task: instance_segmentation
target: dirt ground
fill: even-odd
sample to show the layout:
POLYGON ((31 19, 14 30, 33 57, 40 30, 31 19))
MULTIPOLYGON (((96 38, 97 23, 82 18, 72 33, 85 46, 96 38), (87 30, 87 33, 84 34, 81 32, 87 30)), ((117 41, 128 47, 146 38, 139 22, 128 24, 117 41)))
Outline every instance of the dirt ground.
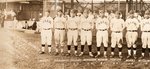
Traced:
MULTIPOLYGON (((4 33, 4 35, 0 35, 3 39, 0 44, 0 57, 1 55, 0 64, 0 69, 150 69, 150 66, 148 58, 145 60, 139 61, 135 61, 131 59, 124 60, 125 58, 120 60, 119 58, 111 58, 107 60, 104 58, 103 57, 99 58, 92 58, 88 56, 88 49, 89 48, 85 47, 85 55, 81 57, 76 57, 73 55, 73 51, 74 47, 72 45, 72 55, 70 56, 61 56, 63 55, 54 56, 54 46, 52 46, 52 53, 51 55, 47 53, 42 55, 38 53, 40 50, 40 34, 37 34, 25 33, 21 31, 11 30, 7 30, 1 29, 0 33, 4 33)), ((140 42, 139 44, 140 38, 138 42, 137 40, 138 47, 137 51, 138 49, 137 57, 139 57, 141 52, 141 47, 140 42)), ((127 49, 125 44, 124 43, 123 50, 123 56, 125 57, 127 54, 127 49)), ((93 53, 96 54, 96 47, 94 39, 96 38, 93 38, 93 53)), ((118 49, 116 47, 115 52, 116 57, 118 53, 117 54, 118 49)), ((108 50, 108 57, 110 54, 110 47, 108 50)), ((66 51, 67 53, 66 47, 64 49, 66 54, 66 51)), ((78 52, 80 52, 80 45, 79 47, 78 52)), ((103 53, 103 49, 102 47, 102 52, 100 53, 103 53)), ((148 56, 148 51, 146 51, 146 52, 148 56)), ((148 57, 147 55, 146 57, 148 57)))

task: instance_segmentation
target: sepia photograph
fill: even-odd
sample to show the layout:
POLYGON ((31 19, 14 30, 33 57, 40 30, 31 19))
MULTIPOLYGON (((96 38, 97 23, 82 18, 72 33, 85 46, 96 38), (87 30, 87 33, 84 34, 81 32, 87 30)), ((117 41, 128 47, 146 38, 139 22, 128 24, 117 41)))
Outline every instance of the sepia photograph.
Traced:
POLYGON ((150 69, 150 0, 0 0, 0 69, 150 69))

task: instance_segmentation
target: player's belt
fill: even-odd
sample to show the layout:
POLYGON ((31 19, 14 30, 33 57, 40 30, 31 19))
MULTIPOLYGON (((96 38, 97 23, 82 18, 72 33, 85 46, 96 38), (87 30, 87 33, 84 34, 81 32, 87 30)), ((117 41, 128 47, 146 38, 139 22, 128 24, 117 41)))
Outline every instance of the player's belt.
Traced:
POLYGON ((128 30, 128 32, 137 32, 137 30, 128 30))
POLYGON ((55 28, 58 30, 65 30, 65 28, 55 28))
POLYGON ((51 28, 46 28, 48 29, 43 29, 46 30, 51 30, 51 28))
POLYGON ((97 29, 100 31, 106 31, 108 29, 97 29))
POLYGON ((69 28, 69 30, 77 30, 77 28, 69 28))
POLYGON ((142 31, 145 32, 150 32, 150 31, 142 31))
POLYGON ((121 33, 121 31, 112 31, 116 33, 121 33))
POLYGON ((90 31, 92 29, 83 29, 82 27, 82 30, 86 31, 90 31))

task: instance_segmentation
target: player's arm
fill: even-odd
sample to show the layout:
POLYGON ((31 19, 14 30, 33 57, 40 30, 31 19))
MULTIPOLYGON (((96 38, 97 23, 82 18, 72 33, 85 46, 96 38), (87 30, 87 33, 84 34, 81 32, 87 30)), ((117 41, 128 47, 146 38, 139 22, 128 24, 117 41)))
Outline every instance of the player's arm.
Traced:
POLYGON ((94 19, 91 19, 91 28, 93 31, 94 27, 94 19))
POLYGON ((113 27, 113 20, 110 20, 110 24, 108 25, 110 25, 110 29, 114 28, 113 27))
POLYGON ((67 19, 66 22, 66 30, 70 29, 69 28, 69 19, 67 19))
POLYGON ((140 24, 141 28, 141 31, 143 31, 143 28, 144 24, 142 20, 140 24))
POLYGON ((125 29, 127 26, 128 28, 128 19, 127 19, 124 24, 125 29))
POLYGON ((78 18, 78 26, 79 32, 81 29, 82 23, 82 19, 78 18))
POLYGON ((95 22, 95 27, 97 31, 98 25, 98 21, 97 20, 99 19, 96 19, 95 22))
POLYGON ((107 27, 107 31, 109 29, 110 25, 108 24, 110 24, 108 19, 106 19, 107 27))
POLYGON ((121 21, 122 25, 122 31, 125 27, 125 22, 122 18, 122 23, 121 21))
POLYGON ((82 18, 79 18, 78 25, 78 31, 79 37, 81 35, 81 31, 82 23, 82 18))
POLYGON ((51 28, 53 32, 54 30, 54 21, 52 17, 51 19, 51 28))
POLYGON ((76 18, 76 22, 78 30, 80 29, 80 22, 79 18, 76 18))
POLYGON ((137 19, 136 21, 136 25, 137 29, 140 27, 140 23, 137 19))
POLYGON ((66 30, 67 28, 67 24, 66 20, 67 22, 66 17, 65 19, 63 16, 62 21, 65 27, 66 30))

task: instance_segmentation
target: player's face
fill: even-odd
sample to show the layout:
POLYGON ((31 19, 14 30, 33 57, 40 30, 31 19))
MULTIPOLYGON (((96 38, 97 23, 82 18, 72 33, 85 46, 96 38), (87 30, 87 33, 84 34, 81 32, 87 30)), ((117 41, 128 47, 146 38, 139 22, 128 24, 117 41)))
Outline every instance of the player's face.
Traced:
POLYGON ((144 15, 144 18, 148 19, 149 17, 149 15, 144 15))
POLYGON ((45 16, 49 16, 49 13, 47 12, 45 12, 45 16))
POLYGON ((61 12, 57 12, 57 15, 60 16, 61 16, 61 12))
POLYGON ((117 14, 115 15, 117 19, 118 18, 121 17, 117 14))
POLYGON ((74 13, 70 13, 70 16, 73 17, 76 15, 74 13))
POLYGON ((130 18, 134 18, 134 16, 135 15, 131 14, 130 18))
POLYGON ((103 15, 103 13, 101 12, 99 12, 99 16, 102 17, 103 15))

